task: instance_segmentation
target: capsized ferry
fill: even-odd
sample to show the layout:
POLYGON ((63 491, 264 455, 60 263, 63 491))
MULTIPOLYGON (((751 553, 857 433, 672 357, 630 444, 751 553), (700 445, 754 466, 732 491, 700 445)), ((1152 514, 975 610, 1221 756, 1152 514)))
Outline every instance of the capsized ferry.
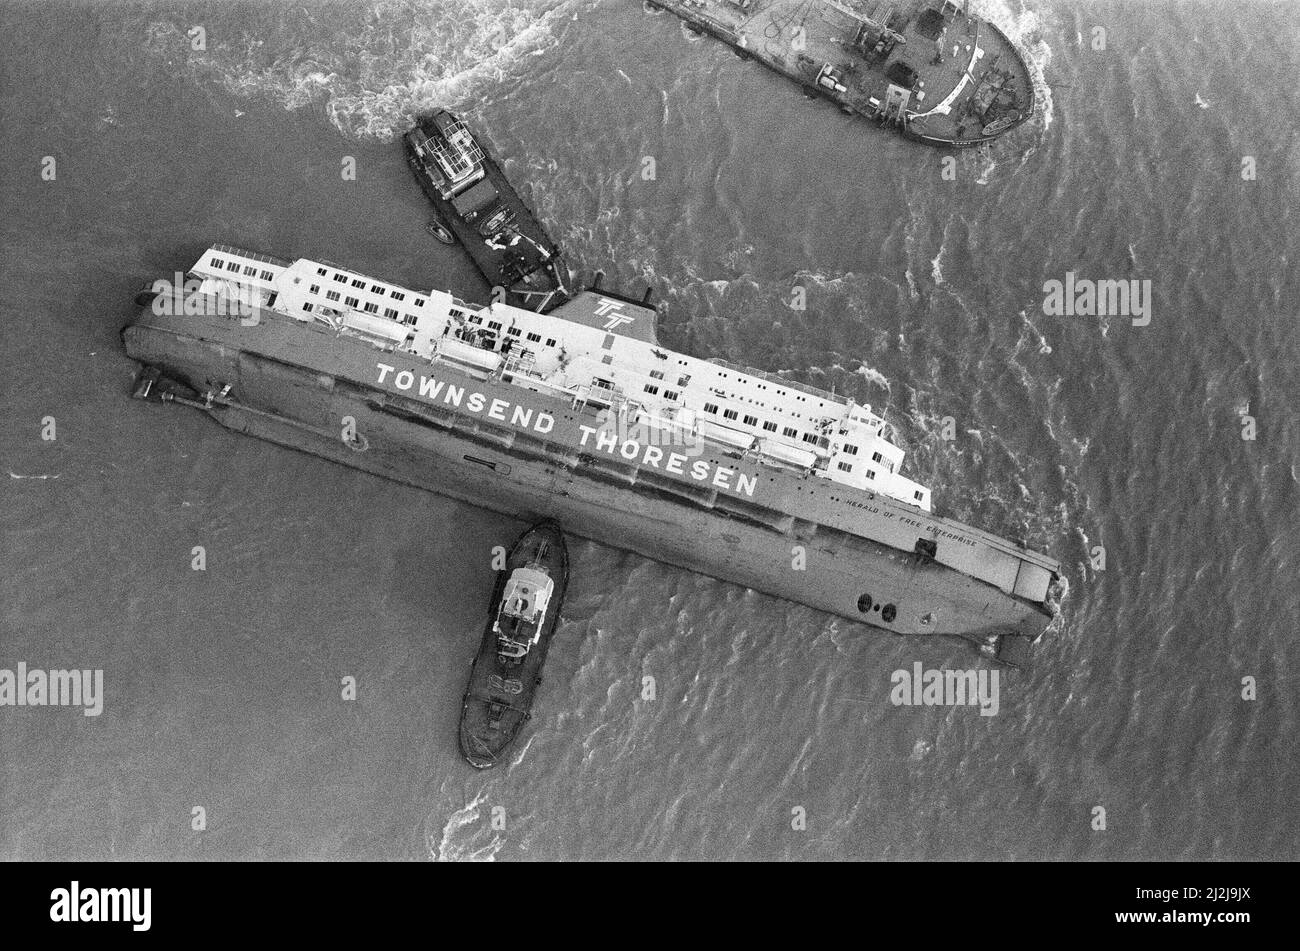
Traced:
POLYGON ((668 350, 654 336, 654 310, 635 299, 595 287, 544 314, 504 304, 474 305, 441 290, 409 288, 324 261, 288 260, 216 244, 185 273, 155 283, 138 297, 140 313, 123 332, 127 353, 146 366, 136 395, 197 407, 230 428, 525 520, 552 519, 585 537, 899 634, 956 635, 976 640, 1008 663, 1018 663, 1054 619, 1062 586, 1059 563, 1048 556, 933 513, 931 490, 902 474, 904 452, 887 437, 885 421, 871 406, 769 373, 668 350))
POLYGON ((961 148, 983 145, 1025 122, 1035 112, 1035 90, 1026 59, 1015 43, 992 23, 970 13, 968 1, 946 0, 646 0, 648 6, 673 12, 694 32, 707 34, 731 46, 742 58, 751 58, 801 85, 809 96, 829 99, 849 114, 866 117, 909 138, 935 146, 961 148))

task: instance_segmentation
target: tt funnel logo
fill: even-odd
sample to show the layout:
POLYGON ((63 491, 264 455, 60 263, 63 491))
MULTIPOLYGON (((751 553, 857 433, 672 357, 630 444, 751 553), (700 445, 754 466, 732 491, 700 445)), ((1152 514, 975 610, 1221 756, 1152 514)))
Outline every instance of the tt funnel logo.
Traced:
POLYGON ((635 317, 622 313, 624 303, 601 297, 600 303, 596 308, 594 313, 595 317, 608 317, 603 329, 607 331, 612 331, 622 325, 632 323, 635 317))

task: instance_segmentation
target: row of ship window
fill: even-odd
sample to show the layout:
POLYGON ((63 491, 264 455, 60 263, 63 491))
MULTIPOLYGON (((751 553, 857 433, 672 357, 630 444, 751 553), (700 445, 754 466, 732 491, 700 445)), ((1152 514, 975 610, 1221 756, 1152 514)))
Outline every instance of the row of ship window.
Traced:
MULTIPOLYGON (((788 438, 794 438, 801 435, 795 427, 787 426, 782 429, 782 435, 788 438)), ((735 421, 739 416, 738 410, 728 409, 721 412, 725 419, 735 421)), ((859 450, 856 445, 845 443, 842 449, 846 455, 857 455, 859 450)), ((763 421, 762 430, 769 432, 777 432, 778 424, 771 421, 763 421)), ((703 408, 705 412, 717 415, 719 408, 717 403, 705 403, 703 408)), ((758 417, 751 415, 746 415, 743 419, 744 425, 755 426, 759 423, 758 417)), ((815 443, 819 437, 813 433, 804 433, 801 438, 804 442, 815 443)), ((875 462, 883 462, 882 453, 875 452, 872 457, 875 462)))
MULTIPOLYGON (((526 333, 526 341, 537 343, 542 341, 541 335, 534 332, 526 333)), ((518 338, 522 335, 522 331, 517 327, 512 326, 506 330, 507 335, 518 338)), ((488 321, 487 328, 494 331, 500 331, 502 327, 501 321, 488 321)), ((470 323, 477 324, 482 324, 482 318, 478 315, 472 315, 467 318, 470 323)), ((556 338, 546 338, 544 345, 548 347, 554 347, 558 344, 556 338)))
MULTIPOLYGON (((677 386, 682 389, 689 384, 691 378, 690 374, 681 374, 677 381, 677 386)), ((653 370, 648 374, 652 379, 659 380, 663 380, 665 376, 664 372, 660 370, 653 370)))
MULTIPOLYGON (((350 278, 347 274, 339 272, 333 275, 333 281, 341 283, 350 283, 352 287, 363 290, 367 289, 367 281, 360 278, 350 278)), ((390 287, 387 292, 391 298, 400 302, 405 300, 406 293, 390 287)), ((368 286, 371 292, 381 295, 385 294, 385 285, 373 283, 368 286)), ((413 301, 415 307, 423 307, 427 300, 423 298, 415 297, 413 301)), ((328 276, 328 269, 319 266, 316 273, 320 276, 328 276)), ((319 290, 319 285, 313 285, 313 293, 319 290)), ((411 324, 415 321, 403 321, 411 324)))
MULTIPOLYGON (((240 273, 241 267, 240 262, 236 260, 231 260, 227 262, 223 259, 214 257, 212 261, 213 268, 217 270, 225 269, 233 273, 240 273)), ((242 274, 249 276, 257 276, 266 281, 274 281, 274 273, 264 269, 260 270, 253 265, 243 265, 242 274)))
MULTIPOLYGON (((664 390, 663 395, 665 399, 670 401, 678 399, 680 395, 678 391, 672 390, 664 390)), ((645 384, 644 391, 651 395, 659 395, 660 387, 654 384, 645 384)))
MULTIPOLYGON (((384 317, 395 320, 399 320, 406 325, 415 326, 418 321, 418 315, 408 313, 402 314, 392 307, 385 307, 382 312, 384 317)), ((380 313, 379 306, 376 302, 367 302, 362 306, 358 298, 350 296, 342 299, 346 306, 355 309, 359 307, 367 313, 376 314, 380 313)), ((338 302, 342 296, 340 291, 329 290, 324 295, 327 300, 333 302, 338 302)), ((302 307, 303 311, 309 313, 313 311, 314 305, 310 302, 305 302, 302 307)), ((321 290, 320 285, 312 284, 309 293, 318 294, 321 290)), ((417 299, 416 304, 422 306, 424 301, 417 299)))
MULTIPOLYGON (((683 389, 690 383, 691 374, 679 374, 676 386, 683 389)), ((645 392, 651 395, 659 395, 660 389, 659 384, 647 384, 643 387, 645 392)), ((666 400, 677 400, 680 395, 679 390, 665 389, 663 395, 666 400)), ((652 380, 665 380, 665 372, 661 370, 652 370, 649 374, 652 380)))
MULTIPOLYGON (((801 435, 795 427, 785 426, 781 431, 786 438, 801 437, 802 441, 812 444, 817 442, 818 436, 813 433, 805 433, 801 435)), ((732 409, 722 411, 723 418, 735 422, 739 417, 739 411, 732 409)), ((857 456, 859 449, 856 445, 846 443, 843 447, 844 454, 857 456)), ((777 432, 778 424, 771 421, 762 421, 762 429, 767 432, 777 432)), ((704 403, 704 412, 717 415, 719 408, 718 403, 704 403)), ((837 468, 843 472, 853 472, 852 462, 838 461, 837 468)), ((756 426, 759 422, 758 418, 752 415, 745 415, 742 422, 748 426, 756 426)), ((873 452, 872 457, 873 462, 884 463, 881 452, 873 452)), ((872 479, 876 478, 876 470, 866 469, 866 478, 872 479)), ((646 391, 653 392, 651 387, 647 386, 646 391)))
MULTIPOLYGON (((808 397, 794 392, 788 393, 781 391, 777 391, 777 395, 782 398, 792 395, 796 401, 804 402, 808 401, 808 397)), ((768 385, 764 383, 756 383, 757 389, 764 390, 770 389, 768 385)), ((738 376, 737 381, 739 383, 753 382, 743 376, 738 376)), ((718 375, 720 379, 729 379, 728 374, 720 371, 718 375)), ((818 403, 819 408, 824 408, 825 402, 820 400, 818 403)))

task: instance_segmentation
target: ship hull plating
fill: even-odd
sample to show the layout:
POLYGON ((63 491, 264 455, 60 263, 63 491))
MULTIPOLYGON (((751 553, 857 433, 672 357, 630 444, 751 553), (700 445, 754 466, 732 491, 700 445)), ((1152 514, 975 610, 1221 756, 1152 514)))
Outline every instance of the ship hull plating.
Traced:
POLYGON ((224 427, 526 521, 553 519, 573 534, 896 633, 955 635, 986 642, 1003 635, 1034 639, 1046 629, 1053 613, 1045 604, 1014 595, 922 556, 794 518, 770 525, 640 482, 615 468, 593 465, 587 455, 531 452, 477 424, 451 425, 405 410, 382 391, 263 355, 228 335, 215 338, 202 329, 203 318, 156 318, 148 312, 123 334, 129 355, 144 364, 157 367, 201 393, 229 392, 206 409, 224 427), (359 437, 346 442, 340 423, 351 416, 359 437))

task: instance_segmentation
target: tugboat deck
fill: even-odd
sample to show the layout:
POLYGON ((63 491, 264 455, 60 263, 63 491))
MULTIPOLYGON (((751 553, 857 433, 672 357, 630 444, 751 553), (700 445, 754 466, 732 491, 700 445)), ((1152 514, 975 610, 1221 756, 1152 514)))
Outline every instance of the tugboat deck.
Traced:
POLYGON ((713 0, 648 0, 649 4, 676 14, 694 31, 707 33, 734 47, 743 58, 753 58, 802 85, 807 93, 835 101, 844 111, 897 125, 906 136, 936 145, 964 147, 985 143, 1027 119, 1033 112, 1033 85, 1026 64, 1012 42, 993 25, 968 14, 960 4, 938 0, 713 0), (886 40, 883 53, 873 52, 875 39, 898 36, 892 45, 886 40), (891 102, 891 87, 907 90, 906 99, 891 102), (822 82, 825 67, 831 67, 836 73, 822 82))
POLYGON ((412 130, 405 135, 408 161, 425 194, 434 207, 438 220, 451 231, 489 285, 507 288, 510 304, 545 312, 567 299, 560 249, 526 203, 517 193, 491 153, 479 142, 484 178, 468 192, 449 200, 441 194, 425 162, 416 152, 414 140, 418 130, 412 130), (503 212, 510 223, 507 235, 484 236, 479 230, 485 221, 503 212), (479 211, 466 213, 468 202, 478 195, 484 196, 485 206, 479 211))

